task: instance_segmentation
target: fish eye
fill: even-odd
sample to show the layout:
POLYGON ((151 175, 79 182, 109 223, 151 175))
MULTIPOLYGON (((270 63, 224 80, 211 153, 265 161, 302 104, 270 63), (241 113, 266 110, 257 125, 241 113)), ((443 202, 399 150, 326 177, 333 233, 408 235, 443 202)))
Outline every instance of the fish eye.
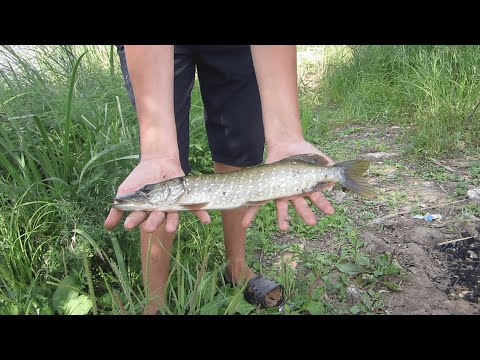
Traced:
POLYGON ((155 187, 151 184, 149 184, 144 186, 140 189, 140 190, 142 193, 147 194, 151 192, 154 188, 155 187))

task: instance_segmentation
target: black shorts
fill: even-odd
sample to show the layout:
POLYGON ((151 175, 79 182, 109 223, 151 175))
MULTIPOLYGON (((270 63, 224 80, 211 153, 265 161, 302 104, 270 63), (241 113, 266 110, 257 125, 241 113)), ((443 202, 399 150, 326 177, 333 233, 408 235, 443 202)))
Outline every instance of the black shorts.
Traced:
MULTIPOLYGON (((201 94, 204 105, 204 115, 208 140, 213 160, 228 165, 243 167, 257 165, 263 161, 264 133, 260 97, 249 45, 235 45, 231 46, 217 45, 175 45, 174 50, 174 107, 179 151, 182 168, 187 175, 191 169, 188 159, 189 155, 189 126, 190 96, 195 78, 195 69, 197 69, 201 94)), ((126 87, 134 107, 135 101, 133 90, 130 82, 123 46, 117 46, 126 87)))

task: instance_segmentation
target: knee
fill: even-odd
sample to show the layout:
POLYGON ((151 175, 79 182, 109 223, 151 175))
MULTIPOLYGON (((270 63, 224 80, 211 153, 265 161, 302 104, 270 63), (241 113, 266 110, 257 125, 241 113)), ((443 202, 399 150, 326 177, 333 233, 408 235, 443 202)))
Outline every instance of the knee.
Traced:
POLYGON ((152 239, 150 249, 148 249, 148 242, 144 247, 144 251, 142 251, 142 259, 145 263, 148 259, 150 266, 161 266, 165 264, 169 265, 169 260, 170 256, 158 240, 156 241, 152 239))

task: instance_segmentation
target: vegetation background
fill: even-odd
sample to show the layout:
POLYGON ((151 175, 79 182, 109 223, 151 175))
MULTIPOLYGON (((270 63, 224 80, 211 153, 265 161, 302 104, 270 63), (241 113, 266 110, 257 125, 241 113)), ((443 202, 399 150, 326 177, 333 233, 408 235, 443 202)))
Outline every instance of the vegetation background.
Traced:
MULTIPOLYGON (((148 296, 142 285, 138 229, 127 233, 121 225, 111 232, 104 231, 103 224, 117 187, 135 165, 138 157, 138 132, 135 113, 124 87, 115 46, 0 46, 0 314, 140 314, 148 296)), ((360 139, 356 147, 338 140, 342 136, 369 127, 380 129, 395 125, 403 130, 397 143, 401 148, 401 155, 424 167, 429 158, 446 159, 479 154, 480 123, 476 112, 480 99, 480 46, 393 46, 298 46, 299 88, 302 122, 306 138, 338 161, 354 158, 365 144, 377 151, 389 151, 388 147, 372 138, 360 139)), ((273 204, 264 206, 248 231, 247 242, 248 259, 255 270, 277 278, 285 286, 288 302, 282 309, 260 310, 246 303, 240 290, 223 283, 221 273, 225 259, 219 213, 212 211, 212 224, 204 226, 188 213, 183 214, 174 249, 168 292, 170 301, 168 314, 382 314, 385 305, 381 295, 386 289, 397 290, 406 273, 390 253, 366 254, 359 233, 364 221, 375 214, 365 208, 362 218, 354 219, 348 209, 349 203, 341 203, 332 198, 337 212, 332 216, 320 216, 317 226, 308 227, 292 213, 292 228, 288 234, 278 234, 273 204), (326 249, 308 244, 321 243, 324 238, 334 238, 336 247, 326 249), (350 298, 352 281, 362 291, 361 296, 350 298), (307 246, 293 239, 307 239, 307 246)), ((204 130, 202 101, 197 83, 192 92, 190 160, 195 173, 212 173, 212 164, 204 130)), ((396 193, 387 193, 378 199, 367 201, 356 199, 367 207, 383 202, 394 207, 396 193)), ((467 188, 479 182, 459 182, 458 196, 464 196, 467 188)), ((480 173, 480 162, 471 167, 476 180, 480 173)), ((478 216, 479 208, 473 206, 467 209, 478 216)))

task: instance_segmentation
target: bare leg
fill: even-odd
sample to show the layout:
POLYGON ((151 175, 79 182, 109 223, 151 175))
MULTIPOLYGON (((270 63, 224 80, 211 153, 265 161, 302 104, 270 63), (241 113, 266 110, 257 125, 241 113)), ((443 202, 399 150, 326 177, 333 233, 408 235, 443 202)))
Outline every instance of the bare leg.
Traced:
POLYGON ((141 248, 141 258, 144 284, 146 292, 150 298, 149 303, 144 312, 145 315, 152 315, 156 313, 158 308, 165 304, 165 289, 169 275, 170 265, 170 257, 175 233, 169 233, 165 231, 165 222, 157 230, 152 233, 148 233, 142 229, 140 230, 141 248), (147 260, 149 243, 151 241, 150 255, 148 264, 149 270, 147 275, 147 260))

